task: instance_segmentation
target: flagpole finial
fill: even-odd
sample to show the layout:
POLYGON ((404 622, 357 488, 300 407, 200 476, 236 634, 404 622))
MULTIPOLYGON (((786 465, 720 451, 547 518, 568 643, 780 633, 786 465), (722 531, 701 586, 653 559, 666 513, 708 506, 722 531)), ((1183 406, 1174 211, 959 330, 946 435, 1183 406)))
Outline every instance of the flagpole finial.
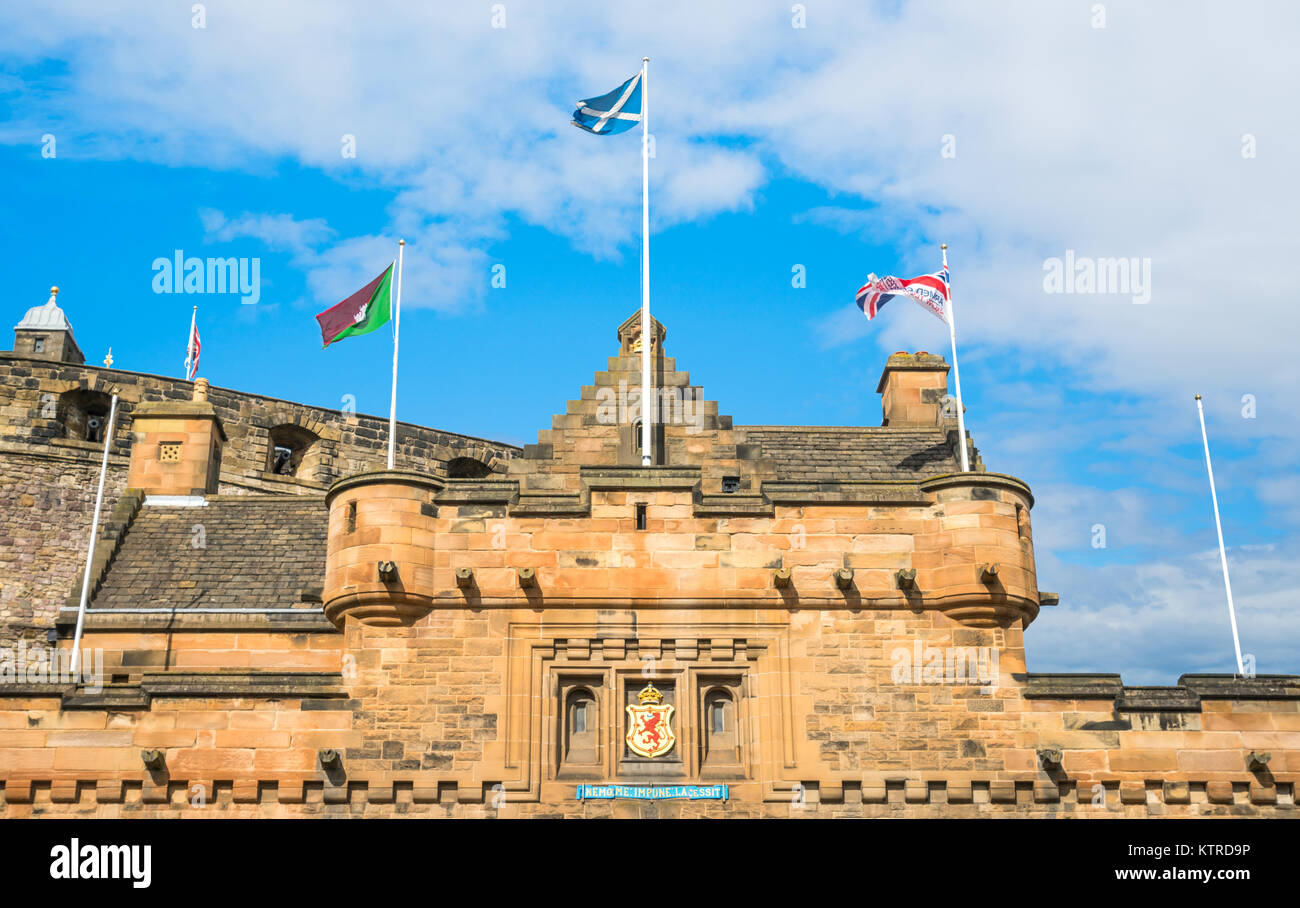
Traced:
POLYGON ((1200 394, 1195 394, 1195 400, 1200 401, 1202 398, 1200 394))
POLYGON ((648 56, 644 56, 646 57, 643 57, 643 62, 648 62, 650 58, 648 56))
POLYGON ((405 240, 403 239, 399 239, 399 246, 404 246, 405 244, 405 240))
POLYGON ((942 244, 941 245, 941 250, 945 250, 948 248, 946 243, 942 244))

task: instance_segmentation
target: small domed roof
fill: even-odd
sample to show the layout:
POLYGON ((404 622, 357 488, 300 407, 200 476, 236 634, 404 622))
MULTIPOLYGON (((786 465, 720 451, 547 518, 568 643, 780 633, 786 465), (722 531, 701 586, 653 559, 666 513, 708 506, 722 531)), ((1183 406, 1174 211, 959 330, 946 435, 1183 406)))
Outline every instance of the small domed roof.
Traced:
POLYGON ((43 305, 34 307, 28 310, 23 319, 15 326, 15 330, 35 330, 56 331, 61 330, 72 333, 72 328, 63 311, 56 303, 58 288, 52 286, 49 300, 43 305))

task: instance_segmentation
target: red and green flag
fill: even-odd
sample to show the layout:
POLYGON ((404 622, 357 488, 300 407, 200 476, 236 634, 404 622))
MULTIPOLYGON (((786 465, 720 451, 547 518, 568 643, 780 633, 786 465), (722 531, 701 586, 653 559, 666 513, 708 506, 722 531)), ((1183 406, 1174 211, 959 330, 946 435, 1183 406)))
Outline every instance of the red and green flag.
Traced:
POLYGON ((364 287, 341 302, 316 316, 322 332, 323 347, 347 337, 363 335, 374 331, 390 321, 392 304, 391 288, 393 269, 391 264, 387 269, 364 287))

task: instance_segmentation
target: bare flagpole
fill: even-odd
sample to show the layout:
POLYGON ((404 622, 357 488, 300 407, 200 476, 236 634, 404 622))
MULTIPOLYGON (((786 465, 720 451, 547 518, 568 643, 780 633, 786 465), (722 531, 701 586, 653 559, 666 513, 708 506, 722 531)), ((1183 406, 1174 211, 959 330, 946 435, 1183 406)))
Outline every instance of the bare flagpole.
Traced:
POLYGON ((398 350, 400 331, 400 313, 403 252, 405 243, 404 239, 399 239, 399 254, 397 262, 393 341, 394 339, 392 385, 390 403, 389 437, 388 442, 387 469, 394 469, 397 395, 398 357, 398 350))
POLYGON ((91 570, 94 559, 109 453, 115 431, 115 419, 118 397, 115 393, 112 398, 109 418, 106 430, 99 480, 82 589, 74 635, 71 670, 74 680, 79 667, 80 657, 80 645, 88 600, 91 570))
POLYGON ((651 431, 655 409, 652 404, 651 391, 651 369, 650 348, 654 334, 650 318, 649 301, 649 217, 648 194, 648 100, 647 78, 649 57, 643 57, 643 67, 641 75, 642 106, 641 117, 643 135, 642 146, 643 170, 643 201, 642 304, 641 334, 642 380, 641 408, 642 414, 642 466, 651 466, 651 431))
POLYGON ((1206 430, 1201 395, 1197 394, 1195 396, 1202 435, 1218 540, 1219 550, 1238 670, 1239 675, 1245 675, 1229 575, 1228 565, 1224 543, 1206 430))
MULTIPOLYGON (((964 424, 964 408, 962 400, 955 334, 955 316, 951 288, 951 281, 949 281, 949 298, 947 302, 947 319, 950 330, 954 383, 957 399, 957 411, 961 467, 963 472, 970 471, 966 432, 964 424)), ((946 244, 941 245, 943 267, 946 273, 948 266, 946 250, 946 244)))

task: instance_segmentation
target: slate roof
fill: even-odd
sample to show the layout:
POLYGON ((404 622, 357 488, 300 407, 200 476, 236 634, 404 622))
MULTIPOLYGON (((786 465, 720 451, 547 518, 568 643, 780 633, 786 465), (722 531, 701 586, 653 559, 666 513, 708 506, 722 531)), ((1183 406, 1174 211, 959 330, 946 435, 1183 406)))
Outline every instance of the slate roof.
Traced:
POLYGON ((960 469, 956 454, 948 440, 947 432, 939 429, 910 429, 869 427, 736 426, 744 431, 748 444, 759 444, 764 457, 773 459, 778 479, 805 481, 867 480, 872 481, 911 481, 960 469))
POLYGON ((126 608, 320 608, 319 602, 302 602, 304 587, 319 588, 324 576, 328 514, 322 497, 315 496, 210 497, 205 507, 142 507, 125 533, 101 589, 89 606, 93 609, 126 608))

